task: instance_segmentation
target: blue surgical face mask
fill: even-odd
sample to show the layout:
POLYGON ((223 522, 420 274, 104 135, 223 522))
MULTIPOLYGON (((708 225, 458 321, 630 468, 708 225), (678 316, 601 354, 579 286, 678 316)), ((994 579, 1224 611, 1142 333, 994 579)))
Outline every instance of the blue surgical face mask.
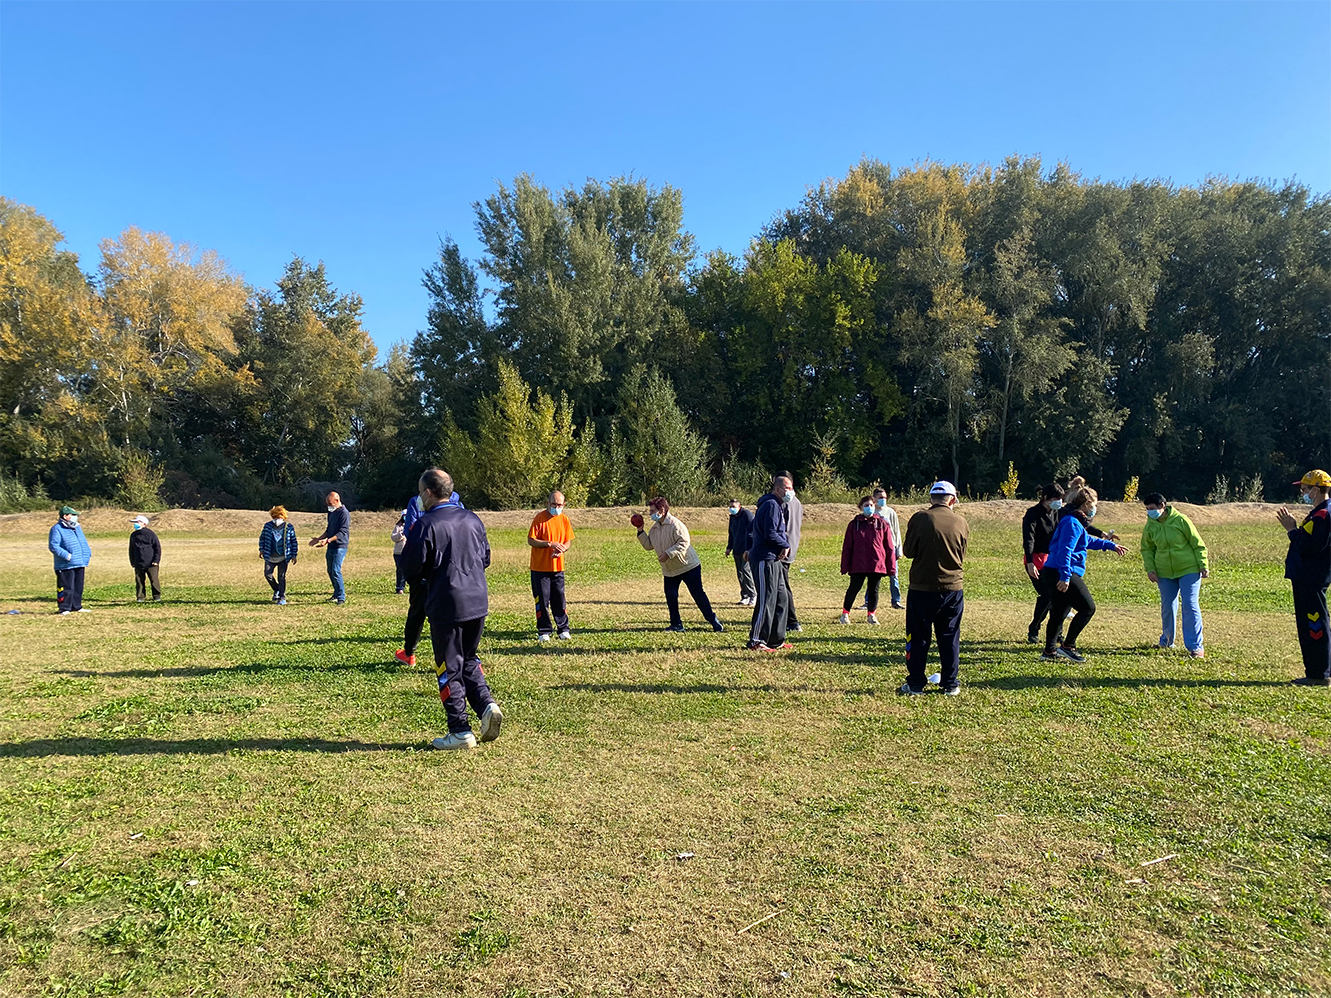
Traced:
POLYGON ((133 529, 136 531, 142 529, 144 525, 137 522, 133 524, 133 529))
POLYGON ((729 514, 733 516, 738 514, 739 510, 739 507, 731 507, 729 510, 729 514))
POLYGON ((874 505, 878 508, 882 508, 886 506, 886 497, 879 497, 874 500, 874 505))
POLYGON ((1096 507, 1093 507, 1085 513, 1088 520, 1093 519, 1096 517, 1098 511, 1096 507))
POLYGON ((781 501, 784 503, 789 504, 794 497, 793 491, 788 491, 783 494, 781 501))
POLYGON ((1313 498, 1310 494, 1304 494, 1300 497, 1302 503, 1306 505, 1314 505, 1313 498))
POLYGON ((564 507, 560 506, 552 506, 547 506, 547 510, 552 517, 560 515, 563 511, 564 507))
POLYGON ((1157 509, 1149 509, 1146 511, 1149 518, 1153 520, 1158 519, 1162 516, 1163 510, 1157 509))
POLYGON ((656 512, 652 512, 649 517, 654 521, 660 521, 662 517, 660 513, 656 512))
POLYGON ((871 516, 873 512, 873 507, 870 505, 864 505, 861 509, 862 514, 866 516, 871 516))
POLYGON ((1063 505, 1063 501, 1060 499, 1054 499, 1049 501, 1049 508, 1053 511, 1057 511, 1061 509, 1063 505))

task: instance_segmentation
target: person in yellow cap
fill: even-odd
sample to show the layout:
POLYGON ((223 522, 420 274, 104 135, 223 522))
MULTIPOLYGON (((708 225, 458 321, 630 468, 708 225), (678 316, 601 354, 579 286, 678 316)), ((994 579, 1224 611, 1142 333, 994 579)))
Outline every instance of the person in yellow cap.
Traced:
POLYGON ((1293 685, 1331 687, 1331 639, 1328 635, 1327 587, 1331 582, 1331 515, 1328 511, 1328 499, 1331 495, 1331 477, 1325 470, 1311 470, 1294 484, 1300 488, 1302 501, 1313 507, 1301 523, 1283 506, 1277 512, 1277 518, 1288 534, 1290 543, 1285 563, 1285 577, 1291 581, 1298 634, 1306 675, 1292 681, 1293 685))

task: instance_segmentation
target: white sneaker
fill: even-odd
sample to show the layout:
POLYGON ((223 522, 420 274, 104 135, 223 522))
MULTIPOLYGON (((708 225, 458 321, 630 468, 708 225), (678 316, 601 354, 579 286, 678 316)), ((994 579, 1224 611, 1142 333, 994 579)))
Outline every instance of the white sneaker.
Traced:
POLYGON ((69 615, 73 612, 69 610, 62 610, 58 611, 58 615, 69 615))
POLYGON ((78 610, 75 612, 81 613, 92 612, 88 609, 90 608, 83 607, 78 610))
POLYGON ((871 625, 878 625, 879 622, 874 612, 869 612, 867 615, 867 623, 871 625))
POLYGON ((461 733, 450 733, 444 737, 435 738, 432 742, 433 748, 440 750, 468 750, 476 748, 477 742, 474 735, 469 731, 461 733))
POLYGON ((498 704, 493 702, 487 706, 480 719, 480 742, 489 742, 499 738, 503 718, 503 714, 498 704))
POLYGON ((544 634, 539 634, 537 639, 539 643, 549 643, 551 640, 551 635, 547 633, 542 633, 544 634))
POLYGON ((850 619, 849 612, 844 611, 840 614, 839 621, 840 624, 850 624, 850 619))
POLYGON ((558 633, 558 639, 564 641, 571 640, 571 632, 568 629, 562 630, 558 633))

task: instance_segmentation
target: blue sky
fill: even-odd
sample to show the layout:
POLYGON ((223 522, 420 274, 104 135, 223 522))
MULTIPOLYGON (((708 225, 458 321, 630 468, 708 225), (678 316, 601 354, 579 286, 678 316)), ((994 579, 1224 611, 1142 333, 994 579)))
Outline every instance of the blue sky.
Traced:
POLYGON ((366 324, 382 349, 422 328, 427 302, 419 280, 445 233, 476 257, 472 204, 523 171, 552 188, 630 173, 684 191, 687 225, 703 251, 719 247, 741 254, 760 227, 826 176, 839 176, 866 154, 898 166, 924 158, 980 163, 1019 152, 1108 179, 1157 176, 1192 185, 1209 175, 1300 180, 1320 194, 1331 190, 1331 3, 1038 4, 696 4, 0 3, 0 193, 38 208, 62 229, 87 270, 96 267, 98 241, 135 225, 218 251, 255 285, 271 286, 292 254, 326 262, 333 283, 366 299, 366 324))

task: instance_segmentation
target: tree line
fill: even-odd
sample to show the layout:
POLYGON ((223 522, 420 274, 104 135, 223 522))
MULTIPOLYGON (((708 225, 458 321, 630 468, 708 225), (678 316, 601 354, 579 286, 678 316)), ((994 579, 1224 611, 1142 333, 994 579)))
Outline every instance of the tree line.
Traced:
POLYGON ((323 482, 345 482, 362 506, 400 506, 424 465, 446 465, 474 506, 529 507, 558 484, 572 503, 618 504, 661 492, 682 503, 763 489, 769 469, 791 468, 816 498, 845 498, 849 483, 877 482, 900 493, 945 476, 973 495, 1039 482, 1080 472, 1112 493, 1133 479, 1178 499, 1281 498, 1306 467, 1331 465, 1331 200, 1296 183, 1212 180, 1193 188, 1158 181, 1104 182, 1015 157, 994 168, 925 163, 898 170, 869 159, 817 187, 761 230, 744 256, 697 253, 678 189, 625 177, 552 191, 524 174, 474 206, 482 254, 473 262, 448 238, 422 277, 430 300, 421 331, 380 360, 363 323, 361 298, 337 291, 322 265, 294 258, 271 289, 251 287, 215 254, 132 228, 103 244, 96 269, 86 271, 51 222, 29 207, 0 199, 0 496, 112 497, 131 505, 310 506, 323 482))

